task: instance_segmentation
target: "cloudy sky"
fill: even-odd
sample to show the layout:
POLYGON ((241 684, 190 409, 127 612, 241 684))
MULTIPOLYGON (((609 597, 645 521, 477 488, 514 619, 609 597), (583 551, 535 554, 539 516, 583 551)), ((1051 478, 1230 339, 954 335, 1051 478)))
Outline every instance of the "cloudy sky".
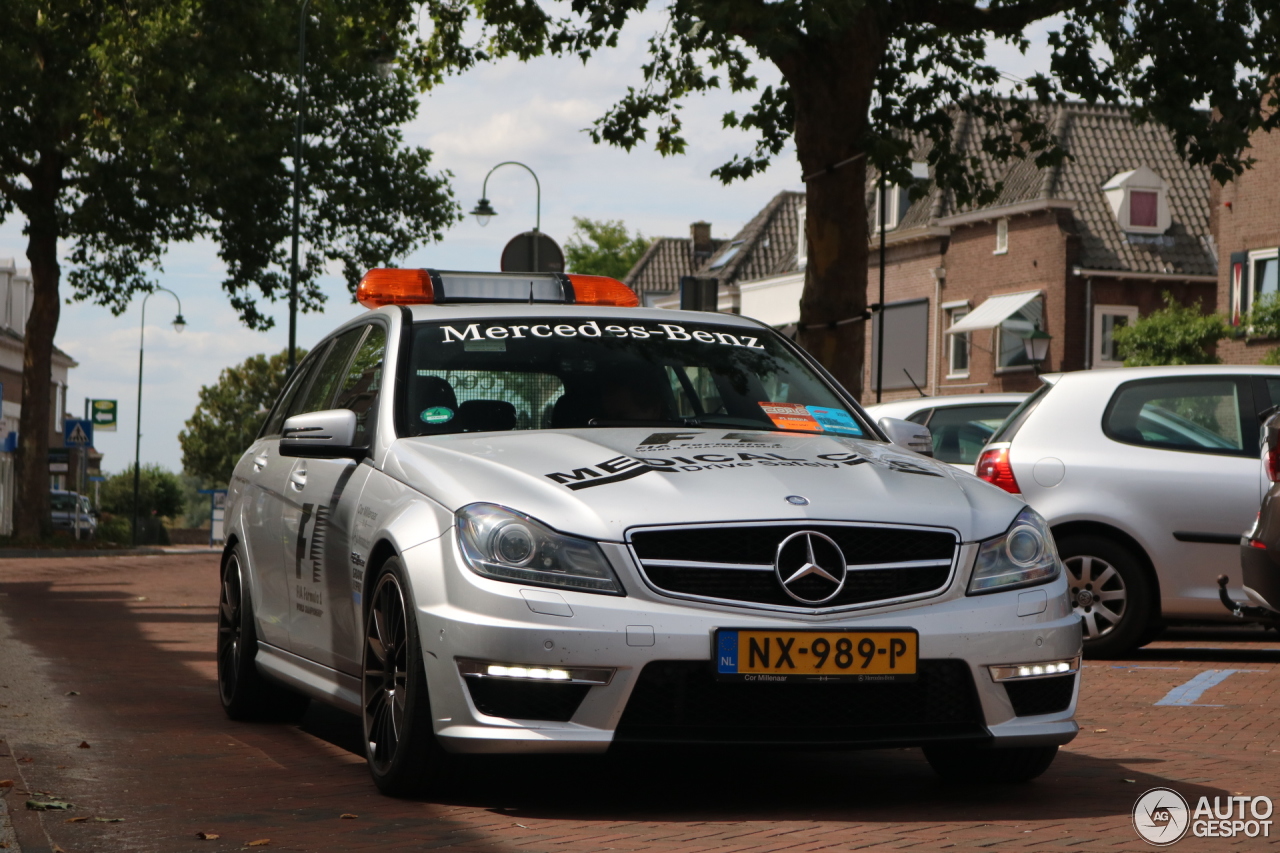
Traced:
MULTIPOLYGON (((486 171, 499 162, 518 159, 535 169, 542 183, 542 229, 563 244, 572 230, 572 216, 618 219, 647 236, 685 236, 692 221, 710 220, 716 237, 730 237, 779 191, 802 188, 793 149, 784 153, 766 174, 725 187, 709 176, 711 170, 750 145, 748 136, 719 127, 723 112, 747 105, 724 94, 691 99, 683 117, 690 145, 686 155, 664 159, 644 146, 630 153, 592 143, 583 130, 631 85, 638 85, 646 40, 657 18, 632 25, 619 47, 585 66, 574 60, 539 59, 527 64, 507 60, 454 78, 423 100, 417 119, 405 128, 407 141, 433 150, 435 167, 452 171, 454 191, 466 211, 478 200, 486 171)), ((278 324, 269 333, 252 332, 241 326, 219 286, 224 271, 211 244, 173 246, 157 282, 179 294, 188 327, 179 335, 169 325, 178 307, 169 295, 157 292, 147 305, 145 378, 142 406, 142 461, 181 470, 181 451, 177 436, 196 406, 199 387, 216 382, 220 370, 258 352, 280 352, 287 344, 287 304, 267 308, 278 324)), ((119 471, 133 461, 141 300, 120 316, 88 303, 64 304, 56 343, 81 363, 71 374, 67 408, 79 415, 86 397, 118 399, 121 410, 120 432, 95 436, 107 472, 119 471)), ((450 269, 497 269, 501 249, 510 237, 533 226, 535 209, 533 180, 521 169, 506 166, 490 179, 488 195, 499 215, 482 229, 471 216, 446 233, 443 241, 420 250, 403 264, 450 269)), ((330 299, 324 312, 299 318, 299 346, 310 346, 330 329, 363 310, 352 304, 339 278, 325 282, 330 299)), ((1001 70, 1022 77, 1044 66, 1044 25, 1031 34, 1036 45, 1026 57, 1000 44, 991 53, 1001 70)), ((0 258, 15 258, 19 267, 26 266, 22 219, 15 216, 0 226, 0 258)), ((756 70, 763 85, 777 80, 771 65, 756 70)))

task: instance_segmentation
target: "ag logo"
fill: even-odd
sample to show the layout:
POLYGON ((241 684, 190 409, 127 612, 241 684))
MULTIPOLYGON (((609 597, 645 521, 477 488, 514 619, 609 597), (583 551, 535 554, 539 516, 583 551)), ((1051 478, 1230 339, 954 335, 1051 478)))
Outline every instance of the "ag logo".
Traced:
POLYGON ((1133 808, 1132 818, 1135 829, 1144 840, 1155 846, 1168 846, 1180 840, 1186 834, 1190 821, 1190 812, 1186 800, 1175 791, 1163 787, 1150 789, 1139 798, 1133 808))

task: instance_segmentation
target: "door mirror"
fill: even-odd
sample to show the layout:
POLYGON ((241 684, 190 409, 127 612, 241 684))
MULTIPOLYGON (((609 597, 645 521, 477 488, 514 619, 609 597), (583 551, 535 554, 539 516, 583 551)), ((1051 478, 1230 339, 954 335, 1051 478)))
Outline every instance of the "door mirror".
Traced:
POLYGON ((931 433, 927 427, 909 421, 896 418, 886 417, 878 420, 878 426, 894 445, 930 457, 934 455, 931 433))
POLYGON ((331 409, 296 415, 285 420, 282 429, 279 451, 281 456, 312 458, 363 458, 366 449, 352 446, 356 430, 357 421, 356 414, 348 409, 331 409))

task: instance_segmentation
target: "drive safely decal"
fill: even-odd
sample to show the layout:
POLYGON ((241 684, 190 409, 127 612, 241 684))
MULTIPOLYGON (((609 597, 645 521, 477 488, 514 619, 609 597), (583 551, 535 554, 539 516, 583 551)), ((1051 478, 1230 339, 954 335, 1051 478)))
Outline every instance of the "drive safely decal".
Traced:
MULTIPOLYGON (((855 452, 824 453, 812 458, 791 456, 776 452, 764 452, 759 447, 748 451, 671 455, 660 458, 648 456, 618 456, 595 464, 575 468, 566 472, 551 472, 543 476, 572 490, 577 490, 621 482, 652 472, 670 474, 734 468, 759 467, 802 467, 836 469, 874 462, 901 473, 935 476, 943 475, 907 460, 897 459, 874 459, 855 452)), ((653 436, 641 446, 642 450, 659 444, 668 450, 677 434, 666 433, 653 436)), ((703 446, 733 446, 723 440, 703 446)), ((723 437, 732 441, 737 435, 732 433, 723 437)))

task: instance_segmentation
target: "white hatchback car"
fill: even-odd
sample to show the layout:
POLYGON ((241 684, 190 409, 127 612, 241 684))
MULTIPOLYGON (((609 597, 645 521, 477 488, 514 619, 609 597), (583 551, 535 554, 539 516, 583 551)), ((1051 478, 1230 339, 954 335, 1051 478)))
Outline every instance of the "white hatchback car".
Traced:
POLYGON ((1280 401, 1280 367, 1252 366, 1182 366, 1083 371, 1042 377, 1045 383, 1001 427, 976 464, 976 475, 1026 499, 1049 522, 1067 570, 1074 607, 1084 622, 1085 649, 1100 655, 1118 654, 1148 641, 1165 623, 1235 619, 1220 601, 1216 578, 1225 573, 1234 581, 1229 591, 1236 600, 1245 600, 1238 565, 1241 533, 1252 525, 1268 483, 1258 463, 1260 416, 1280 401))
POLYGON ((322 340, 300 365, 234 473, 228 498, 218 657, 221 699, 235 719, 294 713, 309 696, 361 715, 370 770, 379 789, 394 793, 446 782, 451 753, 602 752, 614 745, 921 746, 939 773, 968 780, 1024 780, 1038 775, 1073 736, 1081 633, 1048 528, 1021 500, 887 439, 929 450, 927 430, 899 420, 873 425, 850 396, 798 347, 755 321, 727 315, 643 309, 624 284, 596 277, 376 270, 361 283, 357 297, 373 310, 322 340))
POLYGON ((872 418, 893 417, 929 427, 935 458, 971 472, 983 447, 1007 417, 1028 396, 1025 392, 967 395, 925 396, 867 406, 865 410, 872 418))

